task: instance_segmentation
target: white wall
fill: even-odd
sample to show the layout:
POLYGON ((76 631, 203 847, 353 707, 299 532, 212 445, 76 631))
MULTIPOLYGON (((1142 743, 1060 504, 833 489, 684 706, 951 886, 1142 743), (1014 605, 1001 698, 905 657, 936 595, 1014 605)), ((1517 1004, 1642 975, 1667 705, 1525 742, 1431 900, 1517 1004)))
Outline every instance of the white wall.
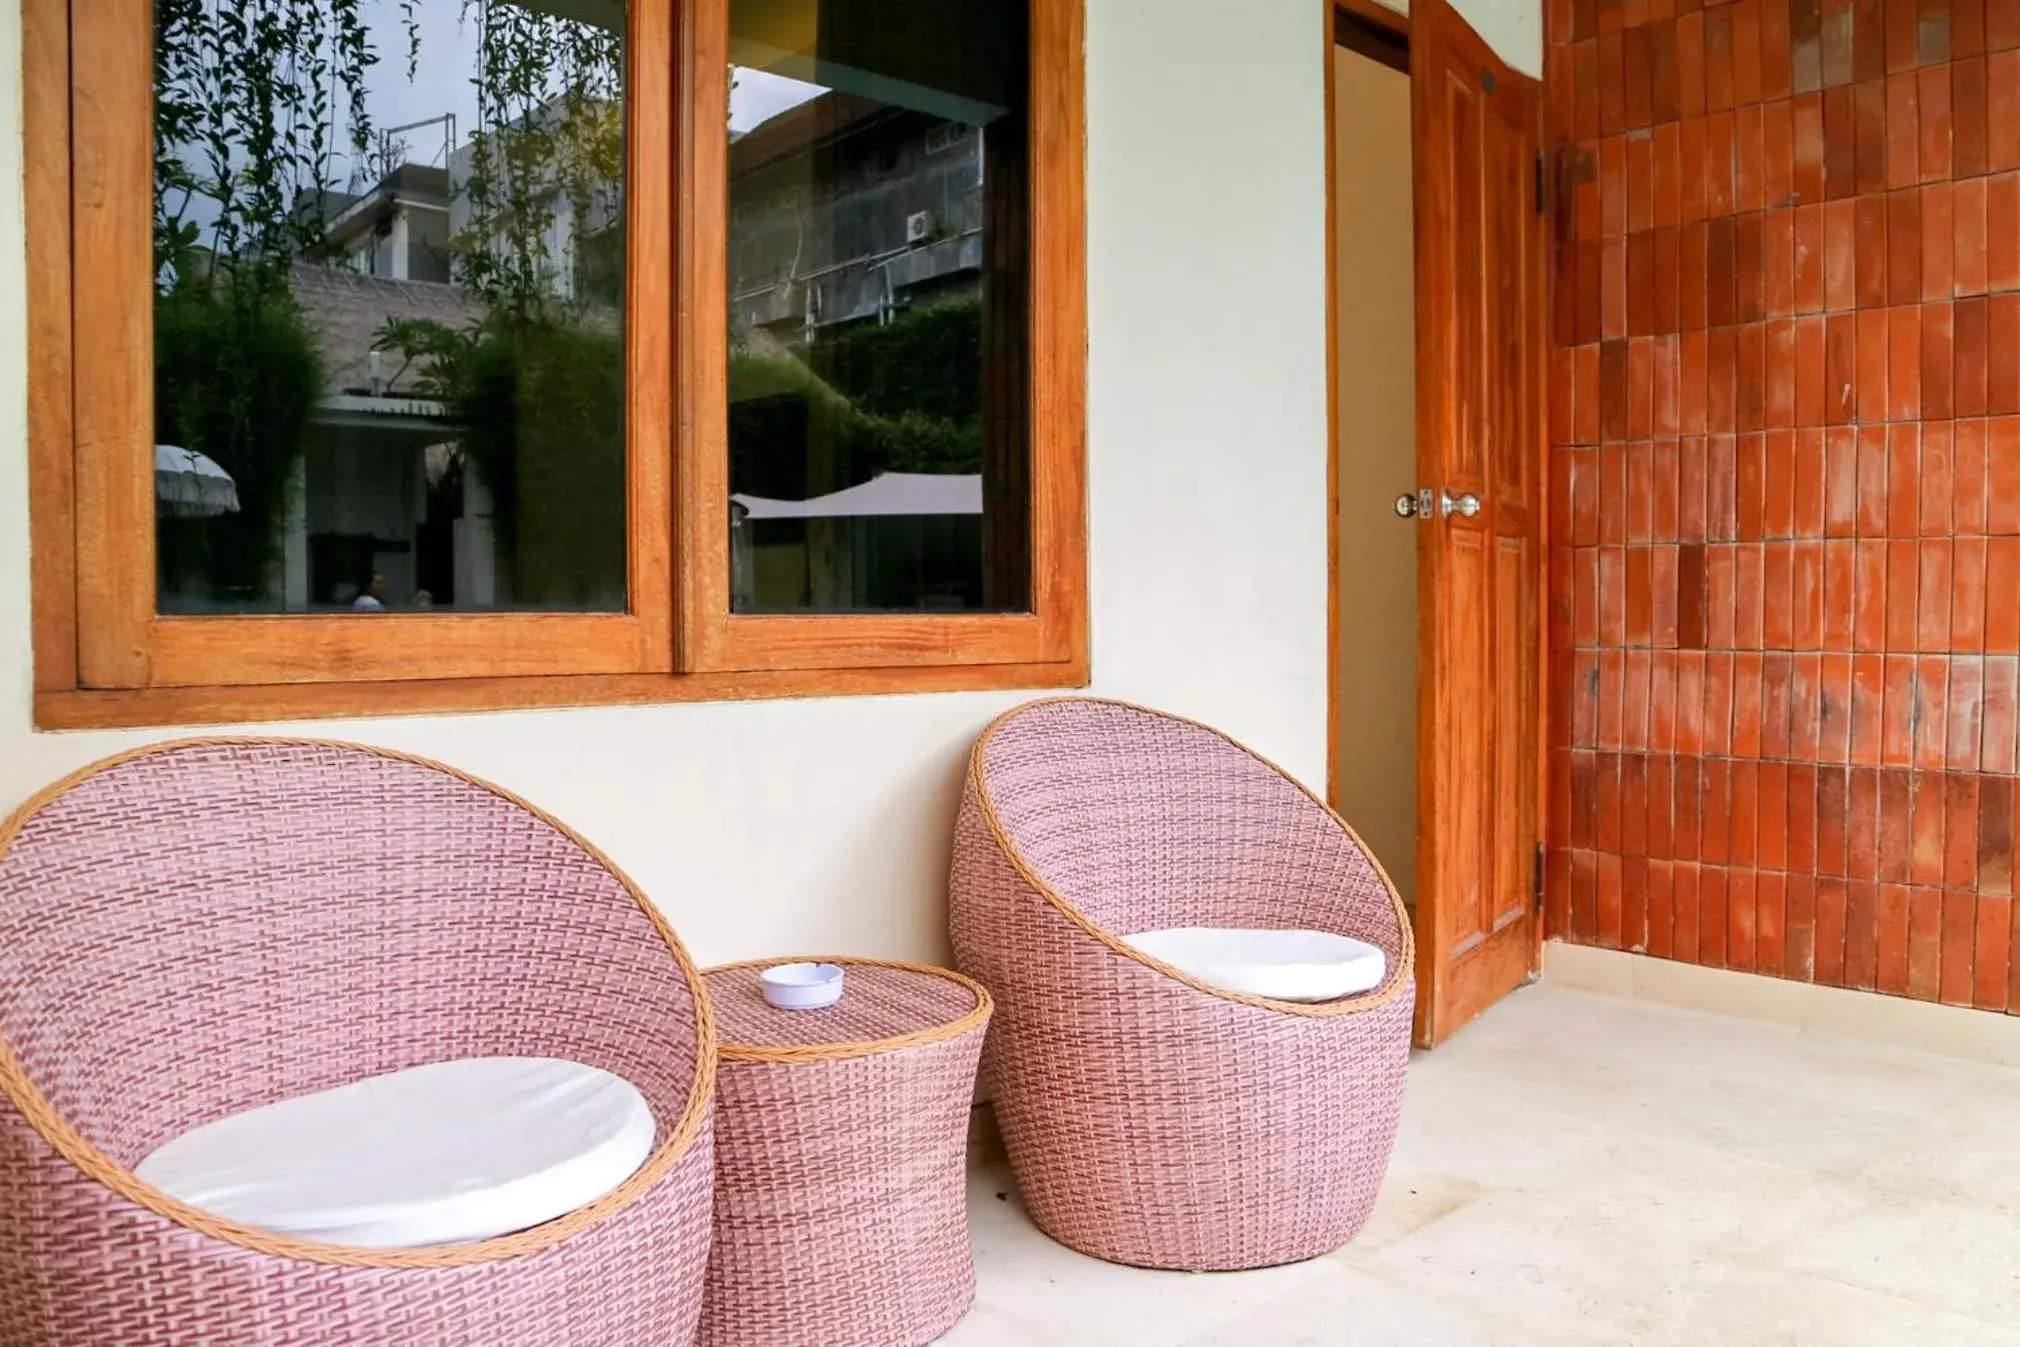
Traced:
MULTIPOLYGON (((1541 79, 1544 47, 1542 0, 1450 0, 1451 5, 1513 69, 1541 79)), ((1379 0, 1385 7, 1400 13, 1409 13, 1409 0, 1379 0)))
MULTIPOLYGON (((1313 0, 1090 0, 1088 7, 1092 605, 1095 691, 1156 703, 1219 723, 1317 786, 1325 764, 1325 410, 1323 28, 1313 0)), ((277 728, 371 741, 438 757, 498 781, 573 822, 639 879, 704 961, 809 950, 931 957, 941 954, 947 838, 965 749, 984 722, 1019 695, 981 694, 426 717, 277 728)), ((10 806, 58 774, 157 733, 38 734, 31 731, 18 5, 0 0, 0 806, 10 806)))

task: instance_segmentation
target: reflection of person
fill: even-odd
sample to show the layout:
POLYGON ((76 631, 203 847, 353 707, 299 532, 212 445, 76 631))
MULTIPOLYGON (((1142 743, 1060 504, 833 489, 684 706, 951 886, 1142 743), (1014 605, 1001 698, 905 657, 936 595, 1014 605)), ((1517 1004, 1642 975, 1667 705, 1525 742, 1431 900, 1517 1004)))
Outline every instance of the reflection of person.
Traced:
POLYGON ((418 610, 431 610, 434 606, 432 592, 426 589, 419 589, 415 592, 414 601, 414 607, 418 610))
POLYGON ((357 597, 353 605, 354 610, 362 612, 384 612, 388 586, 386 578, 382 573, 374 573, 368 590, 357 597))

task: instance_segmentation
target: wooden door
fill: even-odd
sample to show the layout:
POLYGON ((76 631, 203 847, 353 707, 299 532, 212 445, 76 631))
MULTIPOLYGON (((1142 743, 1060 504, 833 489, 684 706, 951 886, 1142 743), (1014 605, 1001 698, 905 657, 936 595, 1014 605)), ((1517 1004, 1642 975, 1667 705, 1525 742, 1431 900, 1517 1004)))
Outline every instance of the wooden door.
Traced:
POLYGON ((1541 654, 1544 245, 1540 185, 1540 85, 1508 68, 1444 0, 1416 0, 1411 31, 1417 234, 1418 422, 1420 630, 1420 849, 1418 1041, 1428 1046, 1444 1040, 1539 967, 1538 842, 1543 760, 1541 654))

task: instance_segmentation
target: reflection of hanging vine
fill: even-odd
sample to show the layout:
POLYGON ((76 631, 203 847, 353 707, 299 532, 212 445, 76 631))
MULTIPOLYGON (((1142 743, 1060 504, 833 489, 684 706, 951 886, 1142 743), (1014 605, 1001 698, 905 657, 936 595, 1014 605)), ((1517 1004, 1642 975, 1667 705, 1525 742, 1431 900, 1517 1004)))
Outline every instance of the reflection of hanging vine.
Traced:
POLYGON ((477 127, 470 137, 470 174, 462 189, 470 222, 453 243, 462 281, 498 305, 524 317, 575 291, 581 251, 588 237, 621 226, 623 169, 622 36, 617 32, 491 0, 463 0, 466 22, 474 10, 479 26, 479 67, 473 82, 479 99, 477 127), (570 252, 556 257, 551 234, 563 201, 574 219, 570 252))
MULTIPOLYGON (((201 576, 215 602, 270 602, 279 528, 310 410, 321 391, 322 359, 288 287, 293 260, 323 253, 327 193, 335 160, 347 149, 353 166, 370 170, 371 125, 366 100, 366 77, 378 60, 363 13, 368 0, 154 0, 154 238, 156 268, 155 439, 206 453, 233 477, 240 506, 236 515, 164 525, 159 538, 165 576, 201 576)), ((419 56, 413 0, 398 0, 411 66, 419 56)))

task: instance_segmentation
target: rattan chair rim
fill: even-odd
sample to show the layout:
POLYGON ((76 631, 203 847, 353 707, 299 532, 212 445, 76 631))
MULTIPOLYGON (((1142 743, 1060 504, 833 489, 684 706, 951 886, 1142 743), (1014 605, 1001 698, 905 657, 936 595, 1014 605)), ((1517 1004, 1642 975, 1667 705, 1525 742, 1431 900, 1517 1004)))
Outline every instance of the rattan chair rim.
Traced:
POLYGON ((1229 1002, 1272 1013, 1314 1019, 1328 1019, 1374 1011, 1396 999, 1413 982, 1416 940, 1411 919, 1391 876, 1350 824, 1333 808, 1282 767, 1222 731, 1193 719, 1121 699, 1079 696, 1035 698, 995 717, 982 731, 970 753, 970 775, 983 816, 999 850, 1028 885, 1065 918, 1117 954, 1193 990, 1229 1002), (1110 706, 1160 718, 1210 734, 1277 774, 1314 804, 1355 843, 1381 880, 1388 895, 1401 940, 1401 955, 1388 970, 1382 984, 1371 991, 1337 1001, 1312 1004, 1258 997, 1210 984, 1171 964, 1134 948, 1090 919, 1031 868, 1001 822, 990 794, 985 758, 987 747, 997 732, 1021 715, 1056 705, 1110 706))
POLYGON ((723 1062, 792 1065, 848 1060, 940 1043, 959 1038, 986 1024, 993 1011, 993 1000, 983 984, 955 970, 921 963, 853 956, 805 955, 740 961, 703 968, 701 977, 797 962, 831 963, 839 966, 884 968, 938 978, 971 992, 976 1004, 961 1016, 927 1028, 879 1039, 849 1042, 785 1045, 751 1044, 718 1039, 718 1055, 723 1062))
POLYGON ((612 1219, 641 1198, 674 1168, 701 1132, 714 1098, 717 1029, 703 978, 674 931, 628 875, 576 830, 503 787, 439 761, 389 748, 334 739, 287 736, 199 736, 167 740, 130 749, 89 764, 39 790, 0 823, 0 858, 4 858, 30 819, 67 791, 108 770, 147 757, 202 747, 261 746, 333 748, 357 751, 434 770, 483 790, 527 812, 574 843, 622 885, 666 945, 695 998, 696 1063, 685 1110, 664 1141, 627 1181, 593 1203, 532 1229, 490 1239, 437 1248, 377 1249, 317 1242, 279 1235, 228 1220, 179 1201, 135 1176, 86 1140, 53 1108, 29 1078, 12 1047, 0 1032, 0 1090, 51 1147, 79 1172, 135 1204, 198 1234, 275 1258, 356 1268, 433 1269, 464 1267, 526 1256, 554 1247, 612 1219))

